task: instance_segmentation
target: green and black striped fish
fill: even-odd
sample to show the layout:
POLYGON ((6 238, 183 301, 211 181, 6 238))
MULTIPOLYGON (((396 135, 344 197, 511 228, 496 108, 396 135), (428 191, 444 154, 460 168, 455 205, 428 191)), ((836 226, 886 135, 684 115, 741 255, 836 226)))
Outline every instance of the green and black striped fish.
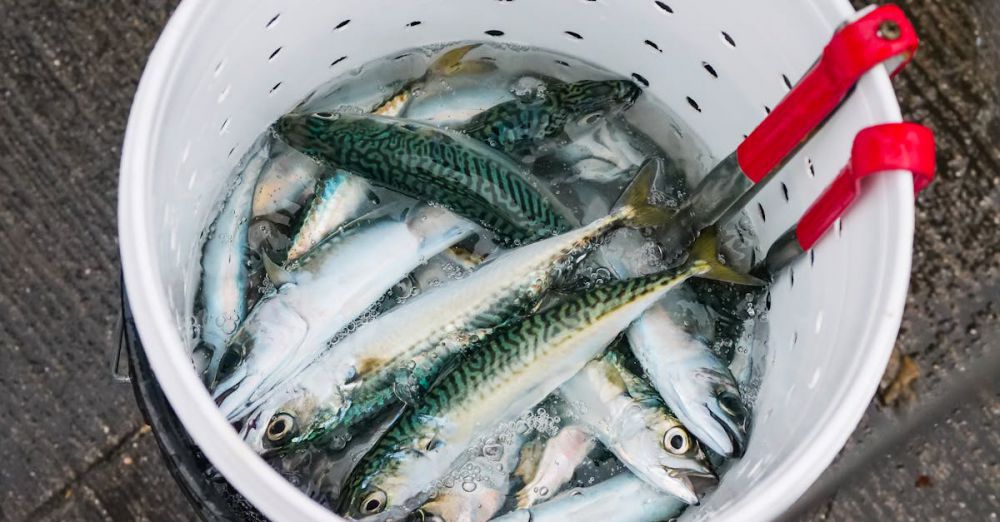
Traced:
POLYGON ((366 115, 321 112, 310 114, 287 114, 273 125, 277 133, 286 143, 322 163, 344 169, 378 184, 421 200, 438 203, 494 232, 499 241, 507 245, 523 244, 570 230, 577 222, 568 209, 517 164, 502 154, 462 134, 413 121, 366 115))
POLYGON ((630 81, 620 80, 598 81, 589 80, 570 83, 557 83, 548 87, 542 94, 526 99, 517 99, 497 105, 477 115, 459 129, 467 135, 500 150, 510 153, 561 133, 569 121, 579 118, 597 118, 610 112, 625 110, 633 104, 641 92, 640 88, 630 81))
POLYGON ((486 339, 427 395, 420 406, 406 412, 357 467, 344 497, 346 514, 354 517, 373 516, 375 520, 398 519, 425 501, 433 493, 436 482, 461 459, 479 437, 489 435, 499 424, 512 421, 554 391, 604 350, 609 343, 647 308, 684 280, 712 271, 712 261, 695 260, 688 268, 613 283, 594 289, 498 331, 486 339))

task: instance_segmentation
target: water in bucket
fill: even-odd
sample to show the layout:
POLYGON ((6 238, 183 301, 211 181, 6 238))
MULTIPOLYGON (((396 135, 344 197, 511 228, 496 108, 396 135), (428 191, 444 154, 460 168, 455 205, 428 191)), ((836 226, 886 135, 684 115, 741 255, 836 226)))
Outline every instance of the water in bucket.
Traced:
MULTIPOLYGON (((572 57, 512 45, 456 44, 408 51, 360 66, 312 93, 273 128, 265 130, 234 172, 225 198, 204 237, 202 286, 196 301, 197 340, 191 356, 224 413, 254 449, 305 492, 336 511, 358 517, 412 515, 450 520, 477 520, 500 516, 571 517, 581 499, 616 504, 622 494, 645 500, 612 516, 649 520, 671 517, 711 489, 711 477, 745 447, 751 406, 760 380, 754 360, 763 356, 756 334, 767 317, 761 289, 687 276, 684 267, 663 267, 655 238, 655 219, 636 220, 628 195, 639 194, 665 218, 686 199, 702 145, 678 150, 677 141, 643 128, 641 121, 670 121, 669 111, 642 92, 644 77, 620 78, 572 57), (454 173, 480 173, 483 179, 467 184, 454 173), (332 139, 309 142, 309 132, 332 139), (643 281, 624 289, 622 280, 643 281)), ((719 226, 716 243, 727 265, 742 272, 754 264, 756 240, 747 222, 738 215, 719 226)))

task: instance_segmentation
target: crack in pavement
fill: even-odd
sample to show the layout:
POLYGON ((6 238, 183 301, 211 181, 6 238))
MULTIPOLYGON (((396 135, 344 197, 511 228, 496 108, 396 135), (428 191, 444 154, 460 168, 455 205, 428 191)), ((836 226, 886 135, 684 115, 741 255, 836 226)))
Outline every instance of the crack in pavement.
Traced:
MULTIPOLYGON (((145 423, 124 435, 84 469, 75 475, 71 475, 64 485, 58 490, 45 497, 40 504, 29 512, 24 518, 25 522, 39 519, 56 509, 67 497, 68 492, 75 486, 79 485, 89 474, 103 464, 108 462, 121 450, 130 443, 134 442, 144 435, 151 433, 150 429, 145 423)), ((5 518, 0 510, 0 521, 5 518)))

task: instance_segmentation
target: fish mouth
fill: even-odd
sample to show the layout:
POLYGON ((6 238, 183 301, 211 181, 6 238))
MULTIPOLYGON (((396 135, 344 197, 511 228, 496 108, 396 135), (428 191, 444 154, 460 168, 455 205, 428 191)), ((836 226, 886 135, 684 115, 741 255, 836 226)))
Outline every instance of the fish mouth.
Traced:
POLYGON ((741 458, 745 453, 747 441, 747 432, 745 427, 745 423, 741 423, 729 415, 716 413, 713 408, 708 408, 709 415, 724 429, 732 447, 731 454, 725 457, 730 457, 741 458))
POLYGON ((667 491, 689 505, 698 505, 700 501, 688 472, 679 472, 675 470, 666 469, 667 473, 671 476, 672 480, 670 486, 667 491))

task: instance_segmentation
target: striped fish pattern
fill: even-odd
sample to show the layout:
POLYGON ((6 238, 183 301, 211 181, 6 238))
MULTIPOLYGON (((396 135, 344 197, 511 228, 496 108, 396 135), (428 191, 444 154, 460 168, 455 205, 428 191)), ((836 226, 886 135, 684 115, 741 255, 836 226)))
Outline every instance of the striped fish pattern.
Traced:
POLYGON ((286 143, 320 162, 344 169, 380 185, 418 199, 439 204, 482 225, 496 234, 499 241, 508 246, 515 246, 570 230, 576 224, 572 214, 516 163, 494 150, 463 135, 426 124, 377 116, 321 112, 312 114, 288 114, 275 123, 275 131, 286 143))
MULTIPOLYGON (((418 407, 407 411, 357 467, 345 497, 350 515, 371 515, 380 513, 388 506, 398 506, 422 495, 429 495, 435 473, 449 468, 477 437, 501 422, 509 421, 543 399, 596 356, 643 310, 680 282, 708 271, 708 264, 698 261, 685 270, 658 274, 608 284, 567 300, 549 309, 498 329, 479 346, 469 350, 469 356, 429 392, 418 407)), ((400 513, 381 513, 394 516, 400 513)))
POLYGON ((631 81, 612 80, 608 81, 583 81, 572 83, 556 83, 550 86, 539 96, 528 99, 517 99, 497 105, 475 116, 459 129, 468 136, 505 152, 511 153, 561 133, 568 122, 576 118, 598 112, 607 112, 626 109, 632 105, 642 91, 631 81))

